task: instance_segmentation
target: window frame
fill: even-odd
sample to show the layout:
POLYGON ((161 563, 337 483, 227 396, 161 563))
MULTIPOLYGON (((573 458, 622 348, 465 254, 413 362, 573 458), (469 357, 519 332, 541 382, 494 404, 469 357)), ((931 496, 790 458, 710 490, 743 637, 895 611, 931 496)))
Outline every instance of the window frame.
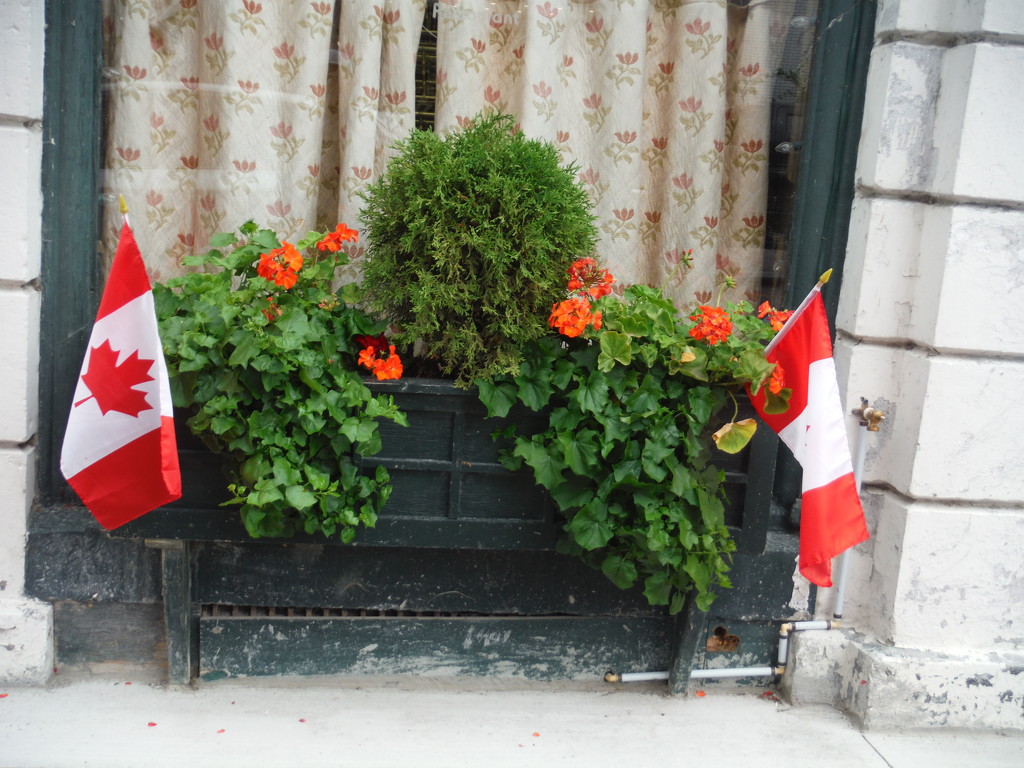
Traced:
MULTIPOLYGON (((99 3, 82 3, 75 0, 49 0, 46 4, 43 137, 42 288, 37 494, 36 517, 50 513, 69 514, 84 525, 94 524, 64 480, 59 469, 60 447, 84 350, 101 293, 97 245, 100 235, 102 152, 102 11, 99 3)), ((813 60, 790 243, 791 250, 785 304, 793 307, 826 269, 834 269, 833 286, 825 295, 826 308, 834 325, 855 185, 854 174, 877 0, 820 0, 819 19, 829 20, 819 32, 813 60)), ((799 466, 781 449, 771 488, 784 510, 799 496, 799 466)), ((765 515, 764 529, 754 537, 763 542, 768 523, 765 515)))

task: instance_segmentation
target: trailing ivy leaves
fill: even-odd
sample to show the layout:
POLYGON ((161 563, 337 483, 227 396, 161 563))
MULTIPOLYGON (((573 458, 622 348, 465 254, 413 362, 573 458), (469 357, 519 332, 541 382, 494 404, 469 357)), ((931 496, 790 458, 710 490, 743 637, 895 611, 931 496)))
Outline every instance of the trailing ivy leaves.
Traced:
POLYGON ((247 221, 238 235, 220 234, 211 239, 213 250, 186 262, 204 269, 154 286, 156 306, 175 406, 191 411, 188 427, 223 458, 229 478, 230 504, 239 505, 242 522, 252 537, 276 537, 318 532, 349 543, 360 525, 373 526, 392 489, 384 467, 368 475, 359 470, 358 459, 380 450, 379 418, 407 423, 390 396, 373 396, 356 369, 355 335, 377 335, 383 328, 351 304, 359 299, 354 287, 345 286, 340 295, 330 287, 336 268, 348 261, 344 251, 321 251, 316 245, 337 235, 311 232, 294 247, 305 256, 293 287, 287 289, 257 272, 261 256, 283 246, 274 233, 247 221))
POLYGON ((549 414, 546 430, 518 435, 504 462, 511 468, 528 465, 536 481, 547 489, 566 520, 560 551, 576 554, 623 589, 641 585, 648 602, 679 612, 691 592, 699 609, 708 610, 717 589, 729 587, 728 570, 735 547, 725 522, 722 487, 725 474, 711 463, 713 446, 735 453, 747 444, 756 427, 752 420, 731 422, 714 433, 744 387, 761 388, 773 372, 761 349, 772 333, 766 324, 753 318, 750 305, 731 307, 737 331, 721 343, 712 344, 694 339, 689 324, 657 289, 633 285, 619 298, 609 296, 593 303, 603 316, 603 327, 577 339, 544 338, 527 348, 519 375, 476 381, 481 399, 492 415, 504 415, 516 400, 532 410, 549 414))

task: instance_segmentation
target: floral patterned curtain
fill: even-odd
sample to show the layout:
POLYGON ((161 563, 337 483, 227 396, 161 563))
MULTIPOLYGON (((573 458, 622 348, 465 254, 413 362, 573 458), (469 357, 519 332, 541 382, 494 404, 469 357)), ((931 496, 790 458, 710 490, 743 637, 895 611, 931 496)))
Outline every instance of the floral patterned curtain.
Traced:
POLYGON ((738 285, 729 297, 758 299, 763 267, 769 122, 773 80, 793 1, 773 0, 738 5, 720 0, 550 0, 526 3, 509 0, 486 4, 462 0, 439 0, 437 130, 442 131, 461 125, 479 111, 493 107, 516 115, 525 134, 556 143, 565 161, 574 163, 593 200, 602 236, 599 253, 620 282, 663 285, 682 307, 710 300, 727 280, 738 285), (675 269, 691 248, 694 270, 675 269))
POLYGON ((328 81, 335 3, 294 0, 215 2, 195 0, 114 0, 105 19, 109 62, 116 62, 108 93, 109 118, 104 192, 107 200, 104 254, 112 254, 120 217, 111 199, 122 193, 128 202, 137 240, 154 280, 180 273, 182 257, 206 249, 211 234, 235 228, 249 218, 288 233, 301 233, 334 216, 337 180, 323 166, 337 151, 337 135, 324 127, 336 123, 336 86, 328 81))
MULTIPOLYGON (((379 3, 342 0, 338 54, 341 108, 338 129, 342 147, 339 171, 342 185, 337 203, 336 220, 357 228, 363 189, 385 169, 395 143, 409 135, 415 126, 415 64, 426 0, 388 0, 379 3)), ((350 254, 357 257, 365 247, 361 245, 349 249, 350 254)), ((357 278, 357 264, 350 269, 350 277, 357 278)))
MULTIPOLYGON (((763 267, 769 119, 773 79, 793 0, 532 0, 438 0, 437 131, 455 128, 483 109, 499 109, 515 114, 526 133, 555 143, 591 194, 602 235, 600 254, 622 283, 664 284, 682 307, 711 299, 727 279, 739 286, 730 296, 757 298, 763 267), (676 269, 692 248, 694 269, 676 269)), ((104 254, 113 254, 120 218, 115 203, 118 193, 127 198, 140 246, 154 280, 180 273, 182 257, 207 248, 209 237, 252 218, 290 238, 343 221, 356 226, 363 188, 384 170, 394 142, 408 135, 414 124, 415 60, 427 0, 273 0, 107 0, 108 134, 106 150, 104 254)))

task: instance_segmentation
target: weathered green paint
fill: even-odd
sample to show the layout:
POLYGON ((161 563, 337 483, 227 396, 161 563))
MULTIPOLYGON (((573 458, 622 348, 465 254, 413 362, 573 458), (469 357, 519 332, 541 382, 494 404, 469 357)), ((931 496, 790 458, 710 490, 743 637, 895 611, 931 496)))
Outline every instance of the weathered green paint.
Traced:
MULTIPOLYGON (((807 119, 801 156, 791 238, 791 252, 785 306, 796 306, 826 270, 833 269, 832 278, 822 294, 830 322, 834 325, 842 279, 849 224, 855 188, 855 173, 866 83, 877 5, 876 0, 821 0, 817 40, 811 74, 807 119)), ((780 444, 778 466, 775 478, 775 495, 784 509, 790 509, 800 496, 801 468, 787 449, 780 444)))
POLYGON ((208 543, 193 547, 196 572, 195 601, 206 604, 285 606, 527 615, 553 614, 664 617, 665 608, 649 606, 640 589, 620 590, 601 574, 573 558, 551 552, 371 548, 330 546, 208 543))
POLYGON ((101 17, 97 4, 63 0, 50 0, 45 4, 46 26, 43 99, 42 232, 41 278, 42 290, 39 420, 38 483, 43 504, 75 499, 59 472, 60 447, 91 324, 98 306, 99 264, 96 246, 99 239, 99 200, 101 157, 100 127, 101 113, 101 17))
POLYGON ((173 684, 186 684, 195 679, 198 671, 199 655, 198 619, 200 606, 193 601, 193 564, 189 541, 150 541, 149 545, 161 551, 164 612, 166 633, 168 668, 168 681, 173 684))
POLYGON ((66 667, 97 669, 107 665, 144 666, 162 669, 166 664, 162 605, 156 603, 56 601, 54 605, 54 639, 55 665, 60 673, 66 667))
MULTIPOLYGON (((562 648, 584 648, 591 622, 617 621, 621 627, 669 621, 628 593, 620 593, 576 561, 549 553, 558 525, 539 505, 510 516, 505 494, 523 489, 505 487, 497 504, 476 493, 475 481, 492 473, 494 460, 453 460, 465 443, 445 455, 429 445, 437 423, 422 430, 401 431, 389 445, 417 450, 420 457, 394 455, 390 447, 379 458, 397 470, 395 504, 351 549, 311 539, 304 544, 250 542, 233 509, 220 509, 225 482, 216 463, 185 430, 179 429, 187 496, 180 504, 153 513, 118 531, 110 541, 72 496, 57 469, 59 448, 75 381, 98 298, 99 275, 95 247, 99 232, 101 20, 97 5, 64 0, 48 0, 44 100, 44 188, 42 361, 40 373, 39 504, 30 519, 29 590, 42 598, 83 600, 91 587, 108 600, 154 600, 156 559, 141 543, 144 538, 178 539, 182 544, 160 561, 174 679, 183 680, 196 670, 197 607, 206 600, 255 604, 333 604, 358 594, 374 605, 449 606, 482 613, 575 613, 557 617, 562 648), (435 501, 447 493, 444 504, 420 504, 418 481, 408 484, 401 473, 418 473, 434 484, 435 501), (79 573, 70 554, 86 547, 97 556, 79 573), (194 541, 236 542, 196 545, 194 541)), ((823 0, 820 16, 824 21, 815 61, 794 226, 789 305, 800 297, 826 267, 842 267, 863 87, 876 3, 871 0, 823 0)), ((669 632, 669 651, 653 655, 636 645, 633 656, 591 658, 591 670, 635 671, 671 667, 675 691, 686 677, 687 662, 716 621, 730 627, 745 621, 744 645, 767 651, 775 643, 756 639, 774 631, 775 619, 787 616, 793 552, 773 544, 772 521, 783 525, 785 515, 769 515, 769 484, 776 450, 772 437, 763 429, 748 454, 749 465, 727 465, 734 506, 728 515, 740 548, 732 574, 736 589, 724 592, 709 616, 685 614, 669 632)), ((457 655, 458 635, 467 625, 420 619, 425 635, 412 636, 414 624, 391 625, 394 663, 434 634, 438 647, 457 655)), ((517 668, 531 669, 529 655, 550 660, 550 644, 539 646, 524 635, 517 668)), ((794 498, 791 473, 784 472, 776 495, 786 503, 794 498)), ((490 429, 468 422, 475 442, 490 441, 490 429)), ((426 411, 448 406, 439 392, 424 401, 426 411)), ((825 298, 833 312, 839 290, 831 288, 825 298)), ((520 627, 541 619, 523 616, 520 627)), ((274 653, 262 656, 273 670, 274 653)), ((494 666, 472 662, 483 673, 494 666)), ((748 663, 770 664, 769 657, 748 663)))
POLYGON ((203 618, 200 623, 201 675, 208 677, 273 674, 310 675, 314 674, 459 675, 517 677, 532 680, 600 680, 607 670, 640 671, 665 668, 669 661, 669 626, 663 619, 630 620, 601 617, 329 618, 203 618))
POLYGON ((688 691, 693 663, 698 644, 703 636, 706 616, 696 608, 692 594, 687 600, 683 612, 677 617, 672 635, 673 644, 669 668, 669 690, 675 694, 684 694, 688 691))
POLYGON ((834 321, 843 270, 849 222, 854 193, 856 161, 863 111, 864 94, 875 20, 876 0, 820 0, 818 31, 810 80, 807 118, 801 155, 791 240, 790 278, 787 285, 786 304, 795 307, 827 269, 834 269, 829 288, 823 294, 830 319, 834 321))
MULTIPOLYGON (((722 668, 739 668, 773 666, 777 665, 779 621, 739 619, 733 614, 723 616, 711 611, 706 615, 699 641, 694 650, 693 669, 722 668), (716 630, 724 631, 725 636, 737 644, 730 643, 725 646, 729 650, 720 650, 721 645, 714 641, 716 630)), ((732 678, 720 679, 730 684, 770 684, 774 678, 757 676, 749 678, 732 678)), ((701 686, 714 684, 713 678, 702 678, 701 686)))

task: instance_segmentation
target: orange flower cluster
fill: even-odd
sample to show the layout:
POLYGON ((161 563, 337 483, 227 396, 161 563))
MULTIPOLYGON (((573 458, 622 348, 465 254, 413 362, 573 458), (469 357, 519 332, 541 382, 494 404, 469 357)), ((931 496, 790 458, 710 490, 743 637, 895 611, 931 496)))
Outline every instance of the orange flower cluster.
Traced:
POLYGON ((784 372, 781 364, 776 363, 768 384, 769 391, 774 394, 779 394, 784 386, 784 372))
POLYGON ((593 258, 583 258, 574 262, 567 271, 569 276, 568 287, 571 297, 554 305, 549 320, 549 325, 563 335, 570 337, 580 337, 589 325, 597 331, 602 327, 602 316, 600 311, 592 311, 591 301, 609 295, 614 278, 608 271, 597 266, 593 258))
POLYGON ((609 294, 614 279, 608 271, 598 267, 593 258, 582 258, 573 263, 567 271, 569 275, 568 289, 571 293, 580 292, 587 294, 594 299, 598 299, 609 294))
POLYGON ((698 323, 688 331, 691 337, 698 340, 705 339, 713 346, 726 340, 732 332, 732 322, 728 312, 718 307, 706 306, 700 306, 698 314, 690 315, 689 319, 698 323))
POLYGON ((382 334, 376 337, 370 336, 355 336, 355 341, 363 348, 358 357, 358 363, 372 371, 378 380, 399 379, 403 372, 403 366, 394 344, 389 344, 385 336, 382 334))
POLYGON ((276 302, 273 296, 267 296, 268 308, 261 310, 268 322, 272 322, 282 315, 283 311, 281 307, 276 302))
POLYGON ((350 228, 345 223, 339 223, 335 231, 327 234, 317 243, 317 248, 321 251, 326 251, 335 252, 339 251, 344 242, 354 242, 358 240, 358 235, 357 231, 350 228))
POLYGON ((261 255, 257 270, 258 275, 277 284, 287 290, 293 287, 298 279, 298 270, 303 266, 303 258, 294 245, 284 241, 282 247, 272 250, 268 253, 261 255))
POLYGON ((766 300, 758 307, 757 318, 764 318, 767 316, 769 323, 772 329, 777 332, 781 330, 785 323, 793 313, 792 310, 778 310, 771 306, 766 300))
POLYGON ((563 335, 570 337, 578 337, 585 331, 588 325, 592 326, 595 330, 600 330, 602 323, 602 316, 600 311, 592 313, 590 301, 581 296, 575 296, 560 302, 554 306, 549 321, 549 325, 563 335))

